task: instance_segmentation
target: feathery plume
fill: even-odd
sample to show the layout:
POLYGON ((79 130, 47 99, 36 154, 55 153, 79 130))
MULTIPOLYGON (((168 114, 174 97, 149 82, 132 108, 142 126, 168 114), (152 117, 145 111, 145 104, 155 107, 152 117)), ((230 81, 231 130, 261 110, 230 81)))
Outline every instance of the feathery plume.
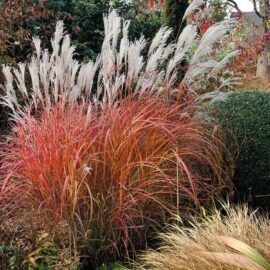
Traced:
MULTIPOLYGON (((150 45, 147 56, 143 54, 147 44, 144 36, 132 42, 128 39, 128 35, 130 22, 122 20, 115 10, 111 10, 104 20, 105 37, 100 54, 95 61, 90 61, 84 64, 80 63, 73 58, 75 48, 73 47, 69 36, 64 34, 64 26, 62 21, 57 23, 54 37, 51 41, 52 47, 52 53, 41 49, 41 40, 34 36, 33 40, 36 51, 29 63, 20 64, 18 68, 2 67, 7 82, 2 87, 6 93, 1 102, 11 109, 13 119, 20 119, 23 123, 23 116, 30 110, 35 111, 49 109, 56 103, 60 103, 72 105, 79 101, 91 107, 98 106, 104 107, 105 102, 109 107, 114 107, 119 99, 130 93, 136 93, 139 98, 146 92, 157 95, 174 94, 177 88, 179 68, 197 37, 197 30, 195 25, 187 25, 176 42, 168 42, 172 30, 166 27, 161 28, 156 35, 150 45), (26 73, 30 74, 31 81, 29 86, 25 81, 26 73)), ((221 40, 225 34, 235 26, 235 20, 227 20, 210 27, 205 33, 191 59, 183 81, 189 88, 196 92, 196 86, 194 82, 199 80, 199 84, 206 85, 208 77, 204 74, 213 75, 225 67, 229 60, 238 53, 233 52, 218 63, 211 56, 215 44, 221 40)), ((203 1, 195 0, 191 4, 186 13, 187 14, 201 5, 203 1)), ((226 79, 216 88, 220 89, 231 83, 236 83, 236 79, 226 79)), ((93 111, 89 108, 88 112, 93 111)))
POLYGON ((193 0, 189 6, 186 10, 184 14, 183 19, 184 20, 192 13, 197 10, 199 10, 201 6, 205 4, 205 0, 193 0))

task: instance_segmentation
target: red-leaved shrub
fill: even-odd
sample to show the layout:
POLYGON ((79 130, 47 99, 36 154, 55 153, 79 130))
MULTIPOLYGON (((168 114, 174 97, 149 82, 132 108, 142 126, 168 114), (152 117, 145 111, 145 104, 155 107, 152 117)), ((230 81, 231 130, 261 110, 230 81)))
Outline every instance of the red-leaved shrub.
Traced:
POLYGON ((44 211, 46 221, 55 224, 66 222, 73 229, 76 242, 92 251, 92 260, 104 259, 103 255, 109 254, 108 258, 134 254, 137 248, 143 248, 146 243, 146 233, 151 226, 160 226, 169 214, 195 209, 203 202, 207 201, 220 188, 225 184, 222 180, 222 146, 212 133, 213 130, 198 120, 194 120, 183 106, 173 102, 164 101, 155 97, 146 97, 138 101, 127 98, 116 107, 112 109, 104 107, 101 111, 93 112, 90 121, 81 105, 65 107, 56 104, 50 111, 46 110, 36 117, 25 116, 25 124, 16 126, 7 143, 2 144, 1 157, 1 206, 8 214, 15 207, 23 207, 31 205, 31 209, 44 211))

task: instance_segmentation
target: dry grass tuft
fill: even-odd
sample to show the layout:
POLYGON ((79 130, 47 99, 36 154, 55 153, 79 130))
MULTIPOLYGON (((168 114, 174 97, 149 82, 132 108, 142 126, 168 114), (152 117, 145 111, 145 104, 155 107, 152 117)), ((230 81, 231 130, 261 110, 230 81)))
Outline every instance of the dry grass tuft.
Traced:
MULTIPOLYGON (((250 212, 246 206, 239 206, 236 208, 232 208, 227 205, 225 208, 225 216, 221 212, 216 210, 212 216, 194 220, 189 228, 176 225, 172 226, 168 232, 160 235, 162 246, 158 251, 149 251, 140 257, 141 266, 140 269, 158 269, 167 270, 171 269, 178 270, 226 270, 267 269, 255 263, 255 257, 260 257, 257 253, 249 247, 252 247, 261 253, 268 262, 270 261, 270 223, 269 219, 260 215, 255 212, 250 212)), ((268 264, 264 262, 264 265, 268 264)))

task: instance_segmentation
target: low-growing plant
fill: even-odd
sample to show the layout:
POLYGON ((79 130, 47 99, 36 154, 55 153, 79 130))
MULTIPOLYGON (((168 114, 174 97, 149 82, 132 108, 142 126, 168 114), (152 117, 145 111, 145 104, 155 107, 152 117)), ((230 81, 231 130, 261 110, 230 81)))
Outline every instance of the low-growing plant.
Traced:
POLYGON ((112 263, 107 265, 104 264, 100 267, 96 269, 98 270, 128 270, 128 268, 124 267, 121 263, 115 262, 116 263, 112 263))
POLYGON ((180 270, 185 269, 204 270, 218 270, 222 269, 231 270, 264 270, 269 269, 270 252, 269 254, 270 240, 269 234, 270 228, 269 224, 269 219, 255 212, 251 212, 246 206, 231 207, 227 204, 222 211, 216 210, 211 215, 207 215, 201 218, 194 218, 189 227, 184 227, 179 219, 180 225, 173 225, 167 232, 160 234, 161 246, 157 251, 148 251, 141 256, 140 266, 136 267, 139 269, 162 269, 167 270, 171 269, 180 270))
POLYGON ((0 247, 0 264, 2 269, 7 269, 5 268, 13 269, 16 267, 17 261, 16 262, 16 257, 14 254, 14 243, 11 241, 7 241, 5 242, 1 242, 0 247))
MULTIPOLYGON (((54 234, 55 230, 43 220, 44 213, 39 215, 37 211, 33 211, 32 206, 28 206, 19 209, 7 218, 1 216, 0 231, 0 269, 18 269, 22 270, 45 269, 57 269, 78 270, 80 264, 79 257, 70 249, 69 238, 70 233, 63 229, 63 226, 58 226, 58 234, 54 234)), ((3 209, 1 207, 1 214, 3 209)))

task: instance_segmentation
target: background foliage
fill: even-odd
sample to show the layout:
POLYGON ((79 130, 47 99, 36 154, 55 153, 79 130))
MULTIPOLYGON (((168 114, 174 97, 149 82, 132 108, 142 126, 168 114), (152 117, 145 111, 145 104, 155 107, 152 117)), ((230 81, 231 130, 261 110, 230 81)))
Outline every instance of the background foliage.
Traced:
POLYGON ((250 92, 236 93, 231 94, 225 102, 220 102, 212 107, 212 113, 219 119, 224 131, 227 135, 227 145, 234 143, 233 135, 235 136, 239 145, 239 156, 237 160, 236 169, 234 177, 234 182, 241 198, 246 200, 252 193, 254 201, 253 202, 255 206, 269 205, 269 197, 256 197, 256 196, 267 195, 269 196, 270 192, 270 137, 270 93, 251 91, 250 92))
POLYGON ((50 39, 52 38, 57 20, 63 20, 67 31, 70 35, 76 47, 77 58, 81 60, 84 59, 94 59, 100 51, 104 36, 103 15, 108 13, 111 7, 116 9, 121 16, 125 19, 131 20, 131 24, 130 39, 133 40, 143 35, 150 40, 161 26, 160 15, 160 11, 140 10, 137 2, 127 2, 123 0, 116 0, 112 1, 106 0, 55 0, 47 0, 43 1, 29 0, 24 1, 18 0, 13 1, 6 1, 0 4, 0 63, 16 63, 25 61, 32 54, 32 36, 37 35, 42 39, 43 43, 47 49, 50 45, 50 39))
POLYGON ((48 8, 54 11, 61 18, 63 18, 77 48, 77 58, 81 60, 94 59, 100 51, 104 36, 103 15, 108 13, 109 9, 112 8, 116 9, 123 18, 131 21, 130 39, 133 40, 143 35, 147 38, 151 39, 160 27, 161 23, 159 19, 161 14, 157 11, 139 10, 138 2, 129 2, 122 0, 87 0, 89 1, 81 0, 57 0, 59 1, 48 0, 48 8))
MULTIPOLYGON (((31 0, 21 1, 23 0, 5 1, 0 1, 0 64, 8 64, 15 67, 19 62, 25 62, 29 59, 33 52, 32 36, 39 36, 42 41, 43 47, 50 50, 51 46, 50 41, 54 33, 57 20, 63 20, 65 25, 66 30, 70 35, 73 43, 76 47, 76 58, 79 60, 95 59, 100 51, 104 36, 103 14, 108 13, 109 9, 113 7, 120 13, 122 17, 131 21, 129 37, 132 41, 143 35, 150 41, 161 26, 160 11, 151 11, 146 9, 140 10, 137 2, 128 2, 121 0, 114 0, 110 6, 110 0, 44 0, 46 1, 31 0)), ((0 105, 0 129, 1 133, 5 132, 8 125, 7 120, 8 110, 0 105)), ((1 68, 0 75, 0 84, 4 84, 4 78, 1 68)))

